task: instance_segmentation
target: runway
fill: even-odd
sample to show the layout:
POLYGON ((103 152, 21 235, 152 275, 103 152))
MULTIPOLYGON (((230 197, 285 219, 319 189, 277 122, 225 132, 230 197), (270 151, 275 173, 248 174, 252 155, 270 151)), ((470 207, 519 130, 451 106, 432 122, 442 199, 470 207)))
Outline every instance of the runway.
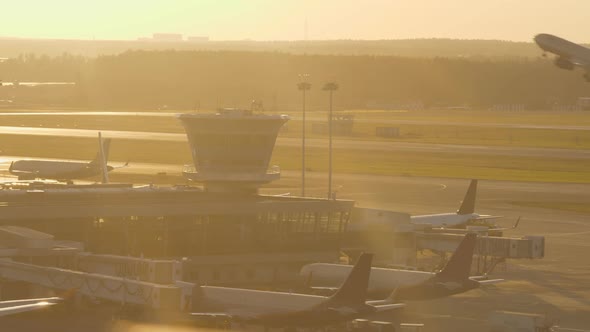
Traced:
MULTIPOLYGON (((471 145, 445 144, 399 142, 354 140, 335 138, 333 148, 338 149, 365 150, 387 152, 407 151, 414 152, 474 154, 531 157, 566 158, 571 159, 590 159, 590 150, 574 149, 539 148, 471 145)), ((72 137, 80 137, 93 138, 97 137, 98 130, 55 128, 29 127, 0 126, 0 134, 13 135, 53 136, 72 137)), ((169 141, 176 142, 187 142, 186 134, 152 132, 128 131, 101 130, 103 137, 118 139, 169 141)), ((301 147, 301 138, 278 137, 277 146, 292 147, 301 147)), ((329 140, 321 138, 307 138, 306 143, 309 148, 327 148, 329 140)))
MULTIPOLYGON (((373 119, 364 119, 356 117, 354 121, 358 123, 364 123, 386 125, 406 124, 411 125, 423 125, 481 127, 503 128, 524 129, 539 129, 562 130, 590 131, 590 126, 572 125, 547 125, 503 123, 475 122, 440 121, 418 120, 388 119, 377 118, 373 119)), ((153 112, 140 111, 136 112, 123 111, 119 112, 113 111, 73 111, 69 112, 63 111, 26 111, 20 112, 16 111, 14 112, 0 112, 0 116, 45 116, 49 115, 70 116, 117 116, 158 117, 175 117, 181 113, 190 113, 186 111, 170 112, 151 111, 153 112)), ((311 121, 326 121, 326 116, 309 115, 305 119, 311 121)), ((294 115, 289 117, 293 120, 302 120, 302 116, 294 115)))

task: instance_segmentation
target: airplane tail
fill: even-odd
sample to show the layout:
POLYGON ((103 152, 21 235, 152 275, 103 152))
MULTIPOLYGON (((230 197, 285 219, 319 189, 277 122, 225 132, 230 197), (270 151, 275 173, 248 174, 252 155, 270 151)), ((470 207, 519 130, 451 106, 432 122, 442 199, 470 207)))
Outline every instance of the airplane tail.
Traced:
POLYGON ((469 278, 476 241, 477 235, 473 233, 470 233, 465 235, 465 236, 455 251, 446 265, 436 276, 444 280, 463 280, 469 278))
POLYGON ((97 154, 94 159, 89 163, 92 165, 96 165, 100 167, 102 179, 102 183, 109 183, 108 174, 108 169, 107 164, 108 158, 111 139, 107 138, 103 140, 102 137, 101 132, 98 133, 99 143, 99 148, 97 154))
POLYGON ((477 190, 477 179, 473 179, 471 182, 459 209, 456 214, 462 215, 467 214, 471 214, 475 212, 475 202, 477 190))
POLYGON ((363 253, 359 258, 347 278, 339 288, 326 302, 332 303, 335 302, 341 305, 360 305, 365 303, 366 299, 373 254, 363 253))
POLYGON ((110 138, 102 139, 101 137, 101 133, 99 133, 99 149, 95 157, 90 163, 92 164, 96 164, 100 165, 104 162, 104 163, 108 162, 109 151, 110 147, 111 140, 110 138), (105 156, 102 158, 103 162, 102 160, 101 162, 101 156, 105 156))

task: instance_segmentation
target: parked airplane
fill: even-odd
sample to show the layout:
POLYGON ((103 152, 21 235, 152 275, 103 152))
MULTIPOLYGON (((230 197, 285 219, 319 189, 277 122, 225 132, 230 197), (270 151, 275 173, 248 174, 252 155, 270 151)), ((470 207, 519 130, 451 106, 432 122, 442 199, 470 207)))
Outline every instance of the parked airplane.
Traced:
POLYGON ((205 319, 218 318, 227 319, 237 323, 261 325, 267 328, 274 327, 281 328, 320 327, 350 320, 377 312, 393 310, 406 305, 402 303, 393 303, 390 298, 378 301, 366 301, 367 289, 371 268, 372 254, 362 254, 355 266, 350 268, 343 276, 344 282, 331 297, 287 293, 221 287, 203 286, 196 288, 199 293, 192 297, 199 299, 193 306, 193 310, 206 309, 206 312, 193 312, 192 317, 205 319))
POLYGON ((549 34, 539 34, 534 37, 534 40, 543 51, 552 53, 557 55, 554 62, 557 67, 568 70, 573 70, 575 66, 582 67, 585 71, 584 78, 590 83, 590 49, 556 36, 549 34))
POLYGON ((47 298, 43 298, 31 299, 20 300, 0 301, 0 317, 14 315, 23 313, 27 312, 43 310, 49 307, 62 303, 63 299, 59 297, 51 297, 47 298))
MULTIPOLYGON (((396 294, 390 301, 405 300, 421 300, 439 298, 469 291, 483 285, 504 281, 500 279, 490 280, 469 276, 476 239, 476 234, 467 234, 463 239, 444 268, 439 272, 434 273, 430 272, 381 268, 372 268, 369 281, 368 292, 371 296, 380 296, 390 293, 395 290, 396 294)), ((329 291, 330 287, 341 281, 353 269, 350 265, 315 263, 303 266, 299 274, 307 280, 308 285, 315 289, 329 291)))
MULTIPOLYGON (((101 174, 103 183, 108 183, 108 172, 120 167, 110 166, 106 164, 108 157, 110 142, 108 138, 103 141, 99 132, 99 150, 95 158, 89 162, 83 162, 43 160, 21 160, 13 161, 8 169, 10 173, 18 176, 19 180, 48 179, 62 180, 67 181, 95 176, 101 174)), ((122 167, 128 166, 127 163, 122 167)))
POLYGON ((477 180, 473 179, 470 184, 460 208, 454 213, 447 213, 427 215, 423 215, 411 216, 411 223, 418 225, 430 225, 434 227, 455 227, 462 226, 471 221, 478 220, 485 220, 501 218, 501 216, 482 215, 475 213, 475 202, 477 191, 477 180))

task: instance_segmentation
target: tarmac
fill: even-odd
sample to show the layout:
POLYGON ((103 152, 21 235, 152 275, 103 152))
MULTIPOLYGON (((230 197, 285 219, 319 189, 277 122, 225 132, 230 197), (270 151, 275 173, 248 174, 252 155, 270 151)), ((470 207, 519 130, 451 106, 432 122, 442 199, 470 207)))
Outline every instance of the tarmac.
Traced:
MULTIPOLYGON (((475 145, 420 143, 358 140, 335 138, 333 142, 333 149, 362 150, 389 152, 407 151, 435 153, 453 153, 532 157, 562 158, 573 159, 590 159, 590 150, 575 149, 491 146, 475 145)), ((79 129, 26 127, 8 126, 0 126, 0 134, 11 135, 78 137, 95 138, 99 130, 79 129)), ((101 130, 103 137, 108 137, 114 139, 123 139, 155 141, 187 142, 186 134, 174 133, 127 131, 101 130)), ((301 138, 278 137, 276 145, 290 147, 301 147, 301 138)), ((305 145, 309 148, 325 148, 329 145, 327 138, 308 138, 305 145)))

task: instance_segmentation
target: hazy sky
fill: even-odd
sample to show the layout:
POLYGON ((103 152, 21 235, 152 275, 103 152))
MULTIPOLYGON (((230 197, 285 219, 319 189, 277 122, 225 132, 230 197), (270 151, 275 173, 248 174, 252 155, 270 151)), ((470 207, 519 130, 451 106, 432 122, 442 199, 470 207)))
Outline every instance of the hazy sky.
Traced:
POLYGON ((590 42, 590 29, 588 22, 590 11, 590 0, 443 0, 185 0, 1 0, 1 25, 0 36, 45 38, 86 39, 135 39, 142 36, 149 36, 154 32, 169 32, 209 37, 214 40, 254 39, 259 40, 295 40, 304 38, 304 26, 307 18, 309 39, 388 39, 437 37, 529 41, 539 32, 553 33, 578 42, 590 42))

